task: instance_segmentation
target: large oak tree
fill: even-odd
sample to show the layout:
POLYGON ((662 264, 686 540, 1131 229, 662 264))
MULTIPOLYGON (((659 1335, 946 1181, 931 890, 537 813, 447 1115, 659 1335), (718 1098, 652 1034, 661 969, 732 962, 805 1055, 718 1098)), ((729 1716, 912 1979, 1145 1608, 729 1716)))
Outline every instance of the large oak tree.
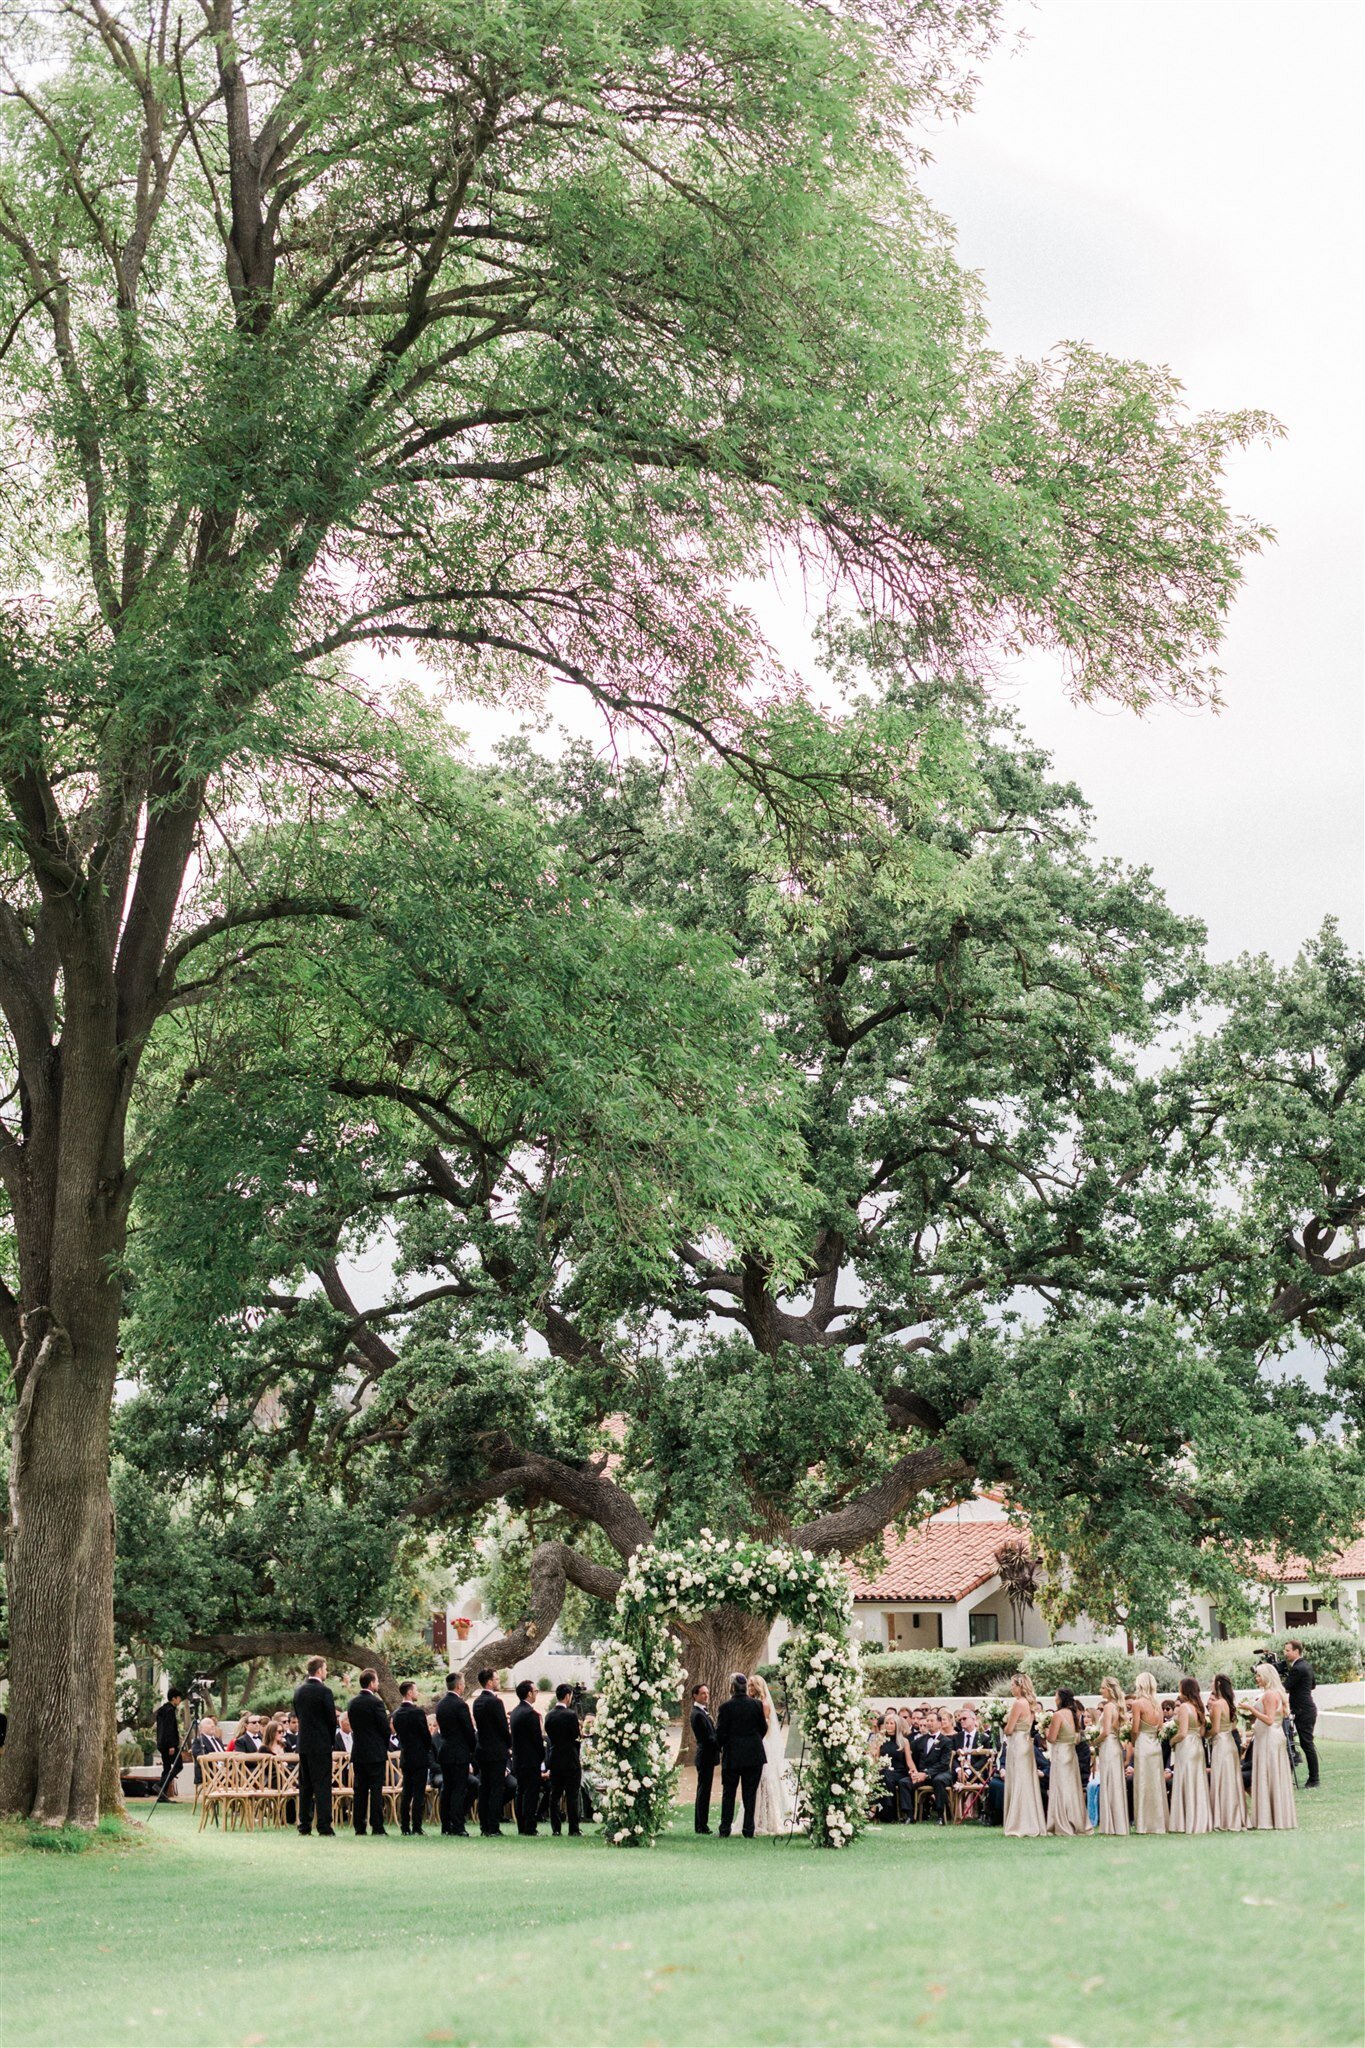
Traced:
MULTIPOLYGON (((593 892, 597 924, 618 891, 640 922, 724 946, 761 1003, 804 1145, 804 1175, 756 1179, 754 1157, 722 1136, 716 1188, 686 1171, 691 1124, 626 1116, 619 1135, 653 1161, 623 1231, 609 1146, 567 1114, 488 1118, 471 1104, 466 1029, 390 975, 386 995, 338 949, 321 969, 283 953, 249 991, 198 1019, 202 1052, 145 1211, 133 1353, 154 1397, 128 1415, 139 1458, 172 1487, 219 1470, 229 1488, 299 1465, 339 1498, 383 1502, 395 1529, 474 1527, 487 1503, 510 1500, 533 1533, 526 1608, 479 1661, 514 1662, 545 1638, 570 1585, 606 1601, 639 1544, 708 1527, 853 1555, 889 1525, 985 1481, 1006 1484, 1050 1555, 1066 1558, 1069 1603, 1163 1647, 1191 1588, 1236 1612, 1249 1549, 1329 1550, 1360 1512, 1359 1348, 1365 1189, 1362 969, 1328 927, 1291 969, 1207 963, 1198 926, 1173 914, 1147 877, 1093 857, 1080 796, 967 693, 897 685, 834 726, 798 709, 774 717, 767 755, 818 791, 803 810, 767 807, 735 772, 695 757, 680 785, 575 752, 554 765, 514 756, 522 802, 535 797, 560 875, 593 892), (727 1173, 765 1221, 761 1238, 725 1222, 717 1199, 727 1173), (390 1280, 347 1283, 342 1258, 390 1239, 390 1280), (234 1272, 209 1255, 236 1226, 251 1233, 234 1272)), ((722 1613, 686 1628, 692 1671, 711 1682, 756 1655, 762 1624, 722 1613)), ((649 981, 635 1043, 647 1067, 677 1035, 665 1016, 652 1054, 649 981)))
MULTIPOLYGON (((1253 529, 1228 514, 1218 485, 1223 452, 1265 424, 1248 416, 1190 419, 1171 377, 1067 347, 1043 365, 1010 365, 989 352, 975 292, 912 182, 914 123, 965 100, 969 64, 994 35, 994 0, 819 6, 800 0, 553 0, 68 0, 57 8, 19 3, 0 24, 0 325, 6 436, 0 552, 0 775, 5 795, 0 963, 7 1091, 0 1169, 16 1249, 0 1308, 16 1396, 7 1524, 13 1701, 0 1807, 89 1823, 114 1788, 107 1445, 121 1309, 120 1267, 140 1173, 126 1138, 145 1050, 166 1018, 199 994, 196 955, 208 936, 184 904, 202 862, 255 826, 279 764, 307 763, 320 785, 348 769, 330 741, 353 650, 417 651, 453 685, 503 694, 552 675, 589 689, 611 714, 744 750, 742 709, 765 657, 733 588, 786 549, 912 622, 922 642, 974 660, 1004 639, 1060 648, 1078 689, 1128 700, 1208 692, 1211 654, 1253 529)), ((327 914, 289 895, 232 905, 237 931, 327 914)))

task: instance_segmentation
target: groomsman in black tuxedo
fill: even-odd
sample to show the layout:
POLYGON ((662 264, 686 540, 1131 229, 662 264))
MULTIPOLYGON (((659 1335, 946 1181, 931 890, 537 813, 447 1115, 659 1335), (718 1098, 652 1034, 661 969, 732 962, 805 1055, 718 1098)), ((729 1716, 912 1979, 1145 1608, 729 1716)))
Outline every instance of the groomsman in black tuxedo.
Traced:
POLYGON ((561 1830, 561 1801, 569 1835, 581 1834, 582 1798, 581 1750, 581 1722, 572 1705, 573 1686, 562 1682, 556 1689, 555 1704, 546 1714, 544 1727, 549 1773, 549 1815, 552 1834, 558 1836, 561 1830))
POLYGON ((756 1801, 765 1759, 764 1741, 768 1725, 760 1702, 747 1695, 747 1675, 738 1672, 731 1677, 731 1696, 723 1703, 716 1718, 716 1737, 721 1761, 722 1801, 719 1835, 723 1838, 731 1837, 737 1791, 743 1796, 743 1837, 754 1837, 756 1801))
POLYGON ((477 1748, 477 1734, 468 1702, 463 1697, 464 1673, 452 1672, 446 1676, 447 1689, 436 1710, 440 1747, 439 1759, 442 1778, 440 1801, 441 1829, 443 1834, 465 1837, 470 1774, 477 1748))
POLYGON ((399 1811, 401 1832, 405 1835, 419 1835, 423 1833, 428 1768, 432 1752, 432 1743, 426 1714, 416 1703, 416 1684, 407 1680, 400 1687, 400 1703, 393 1716, 393 1731, 398 1741, 401 1761, 402 1781, 399 1811))
POLYGON ((693 1687, 690 1721, 695 1747, 695 1764, 697 1780, 694 1814, 694 1831, 699 1834, 710 1834, 709 1817, 715 1767, 719 1759, 716 1726, 709 1711, 710 1689, 703 1684, 693 1687))
POLYGON ((533 1681, 523 1679, 516 1688, 518 1704, 510 1718, 510 1731, 512 1766, 517 1785, 515 1808, 518 1832, 524 1835, 536 1835, 543 1772, 545 1767, 545 1735, 540 1715, 532 1703, 536 1690, 533 1681))
POLYGON ((477 1734, 479 1777, 478 1809, 481 1835, 499 1836, 505 1796, 505 1785, 511 1741, 508 1717, 500 1697, 493 1687, 495 1672, 489 1668, 478 1672, 480 1691, 473 1704, 472 1715, 477 1734))
POLYGON ((298 1783, 299 1787, 298 1820, 300 1834, 311 1834, 315 1809, 319 1836, 332 1837, 332 1755, 339 1724, 334 1695, 326 1684, 327 1664, 323 1656, 309 1658, 306 1678, 293 1695, 293 1711, 297 1719, 298 1783))
POLYGON ((1302 1644, 1293 1639, 1286 1641, 1284 1660, 1277 1665, 1283 1677, 1297 1736, 1308 1771, 1305 1789, 1316 1789, 1320 1784, 1319 1761, 1315 1741, 1317 1710, 1314 1698, 1315 1676, 1311 1663, 1304 1656, 1302 1644))
POLYGON ((371 1668, 360 1673, 360 1690, 347 1706, 352 1735, 353 1828, 358 1837, 365 1836, 367 1824, 372 1837, 385 1835, 383 1795, 391 1730, 389 1716, 377 1692, 377 1673, 371 1668))

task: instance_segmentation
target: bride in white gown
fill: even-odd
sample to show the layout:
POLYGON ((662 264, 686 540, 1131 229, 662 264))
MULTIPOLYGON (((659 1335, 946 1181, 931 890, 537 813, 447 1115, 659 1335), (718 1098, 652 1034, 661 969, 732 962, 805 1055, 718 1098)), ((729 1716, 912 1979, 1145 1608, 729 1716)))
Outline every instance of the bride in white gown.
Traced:
POLYGON ((758 1675, 748 1680, 748 1694, 758 1701, 764 1712, 767 1726, 764 1743, 765 1762, 756 1800, 755 1829, 757 1835, 776 1835, 789 1833, 792 1824, 791 1803, 786 1783, 785 1735, 765 1681, 758 1675))

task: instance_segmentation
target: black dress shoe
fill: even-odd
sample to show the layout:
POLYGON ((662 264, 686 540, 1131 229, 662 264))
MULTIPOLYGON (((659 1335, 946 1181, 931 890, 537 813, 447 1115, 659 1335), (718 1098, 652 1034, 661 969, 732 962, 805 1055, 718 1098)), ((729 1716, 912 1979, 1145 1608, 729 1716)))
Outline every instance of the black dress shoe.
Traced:
POLYGON ((708 1826, 694 1827, 694 1834, 709 1836, 714 1832, 708 1826))

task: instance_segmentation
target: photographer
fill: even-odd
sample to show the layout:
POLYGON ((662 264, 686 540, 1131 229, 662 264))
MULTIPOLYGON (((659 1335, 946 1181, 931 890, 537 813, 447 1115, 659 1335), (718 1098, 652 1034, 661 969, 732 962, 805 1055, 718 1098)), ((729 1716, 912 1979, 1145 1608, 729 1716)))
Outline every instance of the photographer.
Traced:
POLYGON ((160 1794, 169 1800, 178 1797, 175 1779, 180 1764, 182 1745, 178 1708, 183 1696, 179 1688, 171 1685, 165 1701, 156 1711, 154 1723, 155 1743, 162 1761, 163 1771, 160 1794))
POLYGON ((1291 1713, 1308 1773, 1305 1790, 1319 1787, 1319 1761, 1314 1739, 1317 1711, 1314 1699, 1315 1675, 1299 1641, 1291 1639, 1286 1642, 1284 1660, 1275 1660, 1276 1667, 1284 1681, 1291 1713))

